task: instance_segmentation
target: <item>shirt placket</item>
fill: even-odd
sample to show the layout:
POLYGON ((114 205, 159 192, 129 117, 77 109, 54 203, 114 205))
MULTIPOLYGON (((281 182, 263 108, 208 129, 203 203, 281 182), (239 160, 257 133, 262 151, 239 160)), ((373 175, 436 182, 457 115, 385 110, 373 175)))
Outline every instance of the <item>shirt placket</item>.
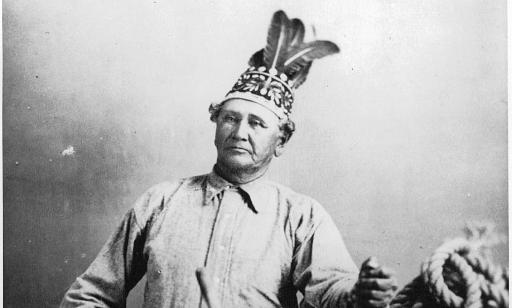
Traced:
POLYGON ((220 196, 219 210, 215 224, 212 230, 211 244, 209 253, 207 257, 206 264, 213 276, 212 278, 218 298, 224 303, 226 300, 226 292, 229 281, 234 246, 233 246, 239 212, 244 207, 244 202, 237 188, 227 188, 220 196))

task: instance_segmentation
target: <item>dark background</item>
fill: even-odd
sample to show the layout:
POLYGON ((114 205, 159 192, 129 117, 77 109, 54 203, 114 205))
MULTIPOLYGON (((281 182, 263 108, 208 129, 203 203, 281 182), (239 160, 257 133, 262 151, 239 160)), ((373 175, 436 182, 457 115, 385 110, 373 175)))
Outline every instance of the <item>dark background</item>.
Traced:
MULTIPOLYGON (((241 3, 236 1, 211 2, 109 1, 31 1, 3 0, 3 115, 4 307, 56 307, 72 281, 85 270, 123 215, 142 192, 157 182, 209 172, 215 160, 213 125, 208 119, 207 108, 210 102, 222 98, 244 68, 249 55, 263 46, 270 17, 277 8, 304 20, 309 34, 315 29, 318 38, 334 40, 341 48, 341 54, 316 62, 305 85, 298 91, 294 117, 298 128, 284 156, 275 161, 268 177, 318 199, 333 216, 357 264, 371 254, 397 271, 401 286, 418 274, 420 264, 444 239, 461 236, 466 221, 481 221, 494 224, 497 231, 507 235, 507 106, 506 1, 376 1, 364 4, 359 1, 322 1, 322 7, 311 1, 241 3), (62 155, 69 146, 74 147, 74 155, 62 155)), ((508 246, 504 244, 495 247, 494 256, 499 264, 508 264, 508 246)), ((131 308, 140 305, 141 284, 128 301, 131 308)))

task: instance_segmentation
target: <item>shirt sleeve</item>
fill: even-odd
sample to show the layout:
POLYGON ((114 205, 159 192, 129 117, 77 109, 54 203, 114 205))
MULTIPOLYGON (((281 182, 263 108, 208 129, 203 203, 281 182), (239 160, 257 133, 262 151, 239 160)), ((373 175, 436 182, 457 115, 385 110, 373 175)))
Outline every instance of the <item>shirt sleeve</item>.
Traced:
MULTIPOLYGON (((77 278, 66 293, 61 303, 61 308, 74 307, 125 307, 128 293, 137 283, 142 277, 146 270, 146 261, 143 254, 144 246, 144 238, 143 229, 138 225, 135 209, 131 209, 125 216, 93 262, 85 272, 77 278)), ((139 205, 147 201, 147 196, 142 196, 137 202, 139 205)))
POLYGON ((293 281, 296 288, 301 291, 304 297, 300 307, 350 307, 349 302, 350 293, 358 277, 358 269, 351 257, 337 228, 331 218, 319 204, 314 203, 312 207, 307 212, 303 214, 296 230, 296 244, 293 261, 293 281))

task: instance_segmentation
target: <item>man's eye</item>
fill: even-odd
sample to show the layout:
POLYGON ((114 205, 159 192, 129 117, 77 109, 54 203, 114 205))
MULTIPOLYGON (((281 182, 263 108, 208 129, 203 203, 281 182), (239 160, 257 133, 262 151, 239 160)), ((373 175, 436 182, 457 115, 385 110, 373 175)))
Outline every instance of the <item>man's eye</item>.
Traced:
POLYGON ((256 120, 252 120, 249 122, 251 126, 256 126, 265 127, 264 123, 262 121, 256 120))
POLYGON ((235 122, 236 120, 236 118, 235 117, 230 115, 227 115, 223 117, 223 120, 226 122, 235 122))

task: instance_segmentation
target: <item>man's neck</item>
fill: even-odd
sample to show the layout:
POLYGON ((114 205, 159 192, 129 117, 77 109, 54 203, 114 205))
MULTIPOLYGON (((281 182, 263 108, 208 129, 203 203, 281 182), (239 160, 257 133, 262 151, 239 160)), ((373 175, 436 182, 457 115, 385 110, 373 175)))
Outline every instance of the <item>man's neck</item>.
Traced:
POLYGON ((235 185, 247 184, 259 178, 265 174, 267 168, 265 168, 253 171, 254 170, 236 169, 230 169, 225 167, 218 163, 214 167, 214 171, 220 176, 229 182, 235 185))

